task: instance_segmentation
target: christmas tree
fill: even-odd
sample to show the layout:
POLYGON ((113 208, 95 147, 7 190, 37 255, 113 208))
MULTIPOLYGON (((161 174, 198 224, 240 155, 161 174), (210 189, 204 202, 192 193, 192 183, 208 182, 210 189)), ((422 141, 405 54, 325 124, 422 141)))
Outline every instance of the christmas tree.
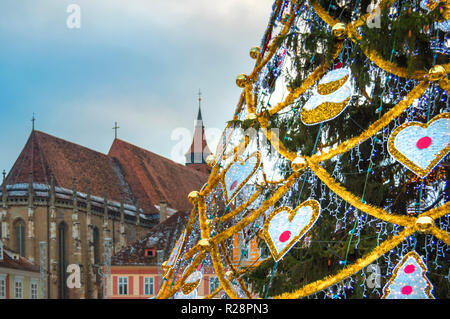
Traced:
POLYGON ((383 295, 382 286, 392 279, 398 260, 413 250, 422 257, 437 298, 447 297, 449 292, 447 255, 449 251, 448 156, 450 149, 450 121, 447 74, 450 69, 448 42, 449 3, 442 1, 381 1, 377 4, 367 1, 285 1, 277 0, 260 46, 251 49, 250 54, 256 61, 253 71, 238 76, 235 83, 243 89, 233 120, 229 121, 215 155, 207 159, 213 170, 207 184, 202 189, 189 194, 194 205, 177 261, 164 266, 166 279, 157 298, 168 298, 184 287, 186 278, 200 265, 213 267, 221 286, 208 297, 212 297, 222 290, 231 298, 273 297, 282 298, 379 298, 383 295), (235 237, 243 248, 251 241, 257 241, 262 251, 271 252, 267 259, 262 252, 253 263, 233 262, 235 237))

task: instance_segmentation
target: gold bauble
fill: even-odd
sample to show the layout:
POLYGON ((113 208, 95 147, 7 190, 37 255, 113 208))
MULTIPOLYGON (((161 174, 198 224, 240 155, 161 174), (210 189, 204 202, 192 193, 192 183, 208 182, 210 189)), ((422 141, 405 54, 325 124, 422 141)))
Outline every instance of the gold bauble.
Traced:
POLYGON ((201 239, 198 243, 201 247, 205 249, 209 248, 210 244, 209 239, 203 238, 205 239, 201 239))
POLYGON ((249 113, 247 117, 248 120, 252 120, 253 121, 257 119, 257 115, 254 113, 249 113))
POLYGON ((286 86, 287 90, 290 92, 292 92, 292 84, 290 83, 289 82, 286 86))
POLYGON ((243 88, 244 88, 248 78, 247 79, 247 75, 243 74, 239 74, 236 78, 236 83, 238 87, 243 88))
POLYGON ((430 81, 439 81, 443 79, 446 75, 446 71, 444 67, 441 65, 434 65, 429 71, 429 77, 430 81))
POLYGON ((231 278, 232 274, 233 276, 233 271, 230 270, 226 272, 225 275, 227 278, 231 278))
POLYGON ((260 54, 260 47, 253 47, 251 48, 249 53, 251 58, 253 59, 257 59, 260 54))
POLYGON ((415 224, 417 228, 418 231, 425 232, 429 230, 433 224, 433 220, 431 217, 427 216, 422 216, 417 219, 415 224))
POLYGON ((346 37, 346 25, 343 23, 337 23, 333 26, 332 31, 333 34, 337 39, 342 40, 346 37))
POLYGON ((205 160, 207 164, 207 165, 212 166, 214 164, 215 160, 215 155, 213 154, 211 154, 207 156, 205 160))
POLYGON ((195 204, 198 200, 200 196, 200 195, 198 191, 193 191, 189 193, 188 198, 189 202, 192 202, 190 203, 195 204))
POLYGON ((292 162, 291 166, 294 171, 297 172, 301 171, 307 168, 307 164, 304 158, 302 157, 296 157, 292 162))

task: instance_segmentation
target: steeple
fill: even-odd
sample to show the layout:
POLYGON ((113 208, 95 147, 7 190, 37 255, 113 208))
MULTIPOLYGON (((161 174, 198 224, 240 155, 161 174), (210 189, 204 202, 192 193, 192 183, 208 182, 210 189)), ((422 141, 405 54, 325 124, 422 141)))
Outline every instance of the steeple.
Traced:
POLYGON ((211 154, 211 152, 207 144, 203 122, 201 110, 201 91, 199 90, 198 96, 198 101, 199 105, 197 117, 195 123, 193 139, 191 146, 187 153, 185 154, 186 160, 186 165, 196 170, 209 174, 210 172, 210 167, 206 163, 206 157, 211 154))
POLYGON ((202 100, 201 96, 201 92, 199 88, 199 94, 198 92, 199 98, 198 97, 199 105, 199 106, 197 118, 197 122, 201 121, 202 122, 201 106, 201 102, 202 100))

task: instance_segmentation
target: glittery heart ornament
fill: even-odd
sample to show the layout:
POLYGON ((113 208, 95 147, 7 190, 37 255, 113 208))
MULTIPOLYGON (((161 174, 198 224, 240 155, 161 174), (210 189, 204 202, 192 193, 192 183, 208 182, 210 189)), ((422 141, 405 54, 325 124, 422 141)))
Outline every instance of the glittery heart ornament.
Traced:
POLYGON ((164 273, 163 277, 165 277, 173 266, 178 258, 181 252, 181 250, 185 241, 185 237, 186 231, 185 229, 180 236, 175 244, 175 245, 170 254, 168 259, 162 266, 164 273))
POLYGON ((266 242, 273 256, 275 261, 280 260, 309 230, 317 220, 320 214, 320 204, 315 200, 307 200, 293 210, 288 207, 282 207, 278 208, 271 213, 265 221, 263 231, 266 242))
POLYGON ((306 102, 301 111, 301 121, 307 125, 312 125, 331 120, 341 114, 347 107, 351 99, 353 92, 351 81, 351 72, 349 68, 345 67, 330 71, 319 81, 318 85, 310 99, 306 102))
POLYGON ((224 193, 226 205, 227 204, 232 201, 245 184, 249 181, 260 165, 260 156, 258 152, 255 152, 246 159, 244 160, 238 160, 231 164, 224 172, 222 184, 224 185, 224 193))
POLYGON ((401 125, 394 130, 389 137, 388 146, 388 151, 394 158, 416 174, 422 178, 426 177, 443 158, 447 155, 450 150, 450 113, 441 113, 432 119, 426 124, 415 122, 408 122, 401 125))
POLYGON ((426 276, 427 268, 421 257, 414 251, 412 251, 405 255, 399 264, 395 268, 392 276, 386 285, 383 290, 384 293, 382 297, 384 299, 435 299, 431 292, 434 287, 432 285, 426 276))

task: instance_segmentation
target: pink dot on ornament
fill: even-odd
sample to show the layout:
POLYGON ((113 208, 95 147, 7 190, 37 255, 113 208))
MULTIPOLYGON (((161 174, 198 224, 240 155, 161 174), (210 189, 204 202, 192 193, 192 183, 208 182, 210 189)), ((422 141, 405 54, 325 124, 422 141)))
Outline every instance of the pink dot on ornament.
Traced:
POLYGON ((401 289, 401 293, 404 295, 408 295, 411 294, 413 290, 411 286, 405 286, 401 289))
POLYGON ((280 235, 279 240, 281 242, 287 242, 285 241, 289 240, 290 236, 291 236, 291 232, 289 231, 285 231, 280 235))
POLYGON ((237 181, 234 181, 231 186, 230 189, 231 190, 233 190, 237 185, 237 181))
POLYGON ((408 265, 404 268, 404 272, 408 274, 413 273, 415 270, 415 266, 411 264, 409 265, 408 265))
POLYGON ((432 141, 432 139, 430 137, 426 136, 421 138, 417 141, 416 145, 418 149, 423 149, 427 148, 431 145, 432 141))

